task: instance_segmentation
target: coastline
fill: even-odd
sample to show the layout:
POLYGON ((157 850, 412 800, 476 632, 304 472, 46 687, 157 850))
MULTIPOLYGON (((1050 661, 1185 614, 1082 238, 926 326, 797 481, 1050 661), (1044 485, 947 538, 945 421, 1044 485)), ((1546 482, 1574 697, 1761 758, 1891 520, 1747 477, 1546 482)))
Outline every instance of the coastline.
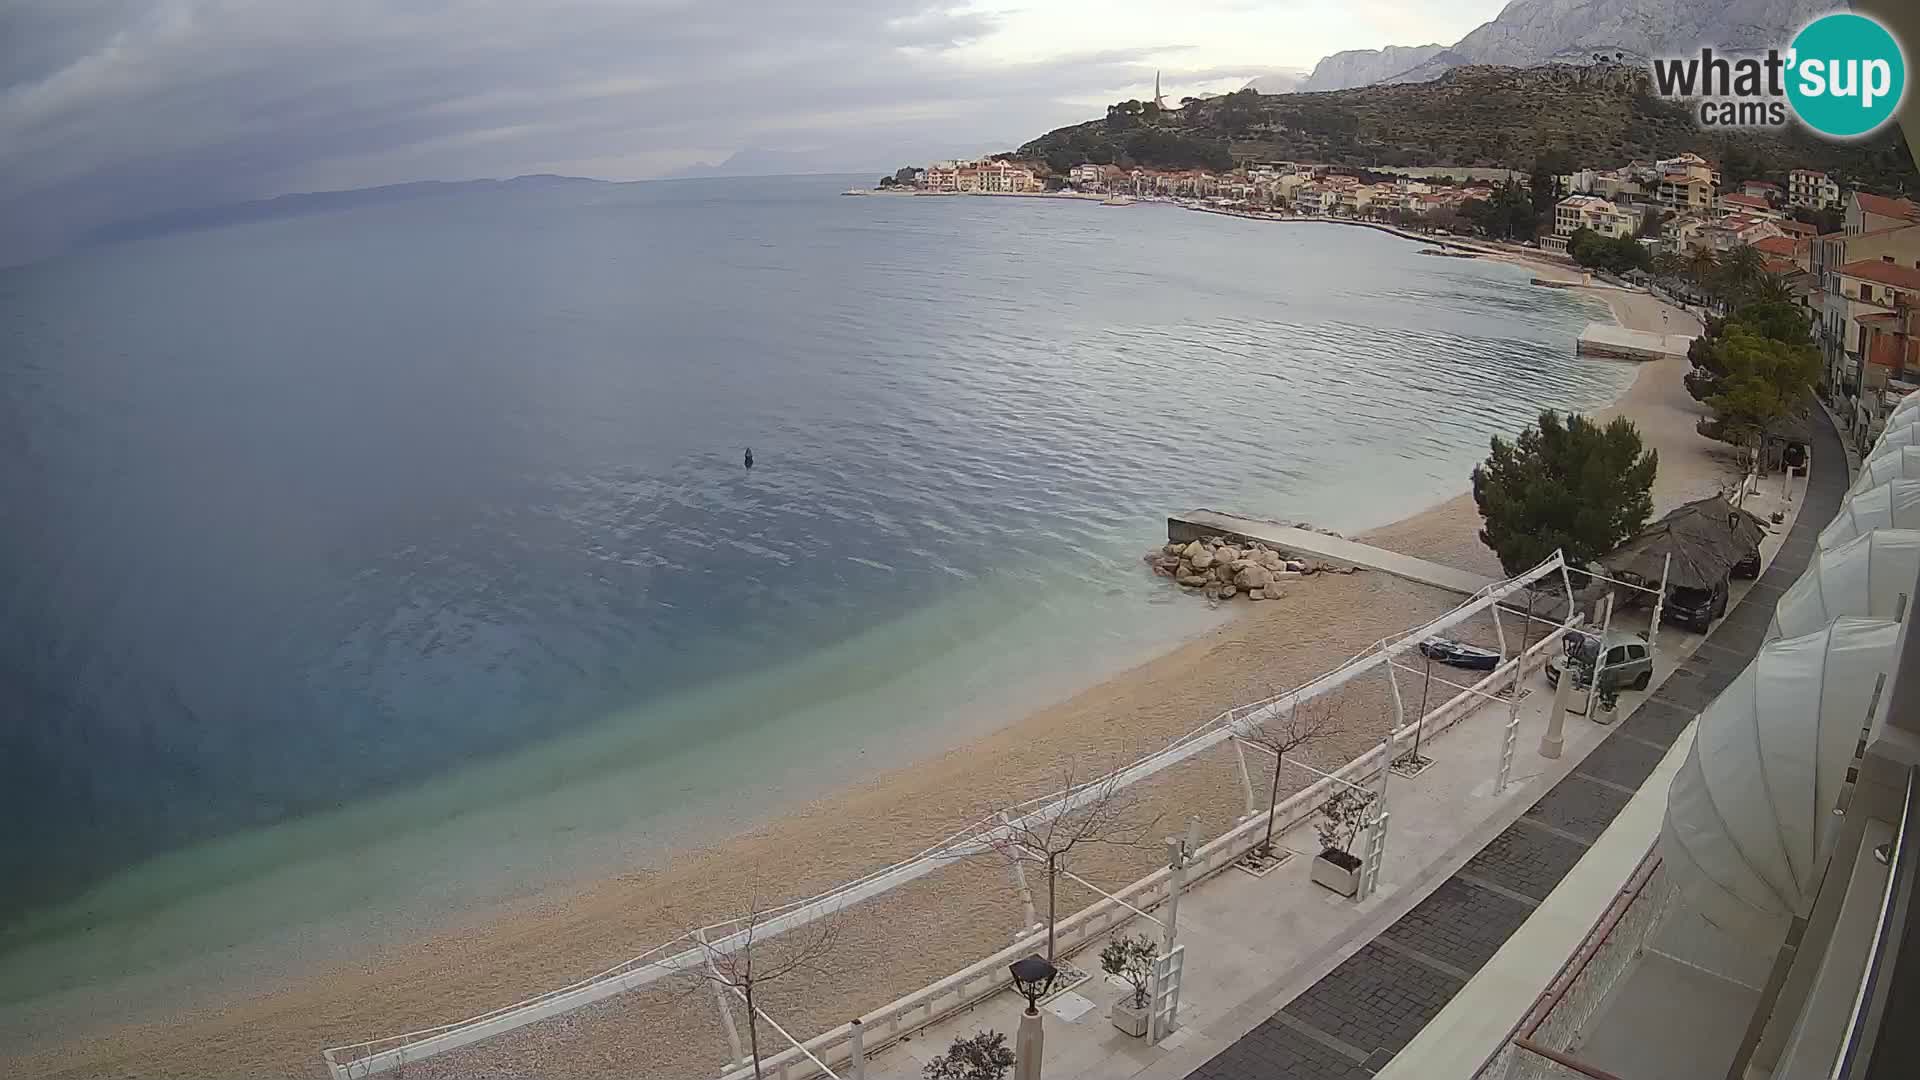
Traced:
MULTIPOLYGON (((1005 802, 1052 789, 1069 763, 1085 774, 1134 755, 1226 708, 1299 682, 1376 639, 1453 605, 1452 596, 1377 575, 1307 578, 1280 600, 1238 607, 1231 621, 958 748, 867 777, 726 840, 673 854, 661 867, 551 891, 494 911, 457 918, 437 932, 262 996, 160 1022, 117 1028, 25 1060, 28 1075, 318 1075, 319 1047, 451 1020, 563 983, 731 909, 726 898, 746 894, 800 896, 906 854, 1005 802)), ((998 946, 1019 920, 1001 868, 980 866, 946 872, 876 902, 883 926, 865 929, 847 951, 868 962, 888 961, 888 981, 869 980, 850 996, 781 994, 771 1007, 797 1030, 840 1020, 938 976, 998 946), (927 941, 928 923, 938 922, 942 940, 927 941)), ((667 1054, 703 1075, 724 1044, 706 998, 679 1002, 644 994, 590 1010, 562 1034, 518 1032, 475 1049, 535 1070, 564 1059, 580 1073, 674 1075, 648 1070, 667 1054), (645 1006, 678 1010, 674 1024, 642 1023, 639 1014, 645 1006)), ((1469 495, 1456 496, 1363 535, 1374 542, 1484 571, 1493 561, 1473 536, 1478 520, 1469 495)), ((1238 808, 1235 781, 1210 769, 1153 783, 1215 827, 1238 808)), ((1658 384, 1679 382, 1672 360, 1643 365, 1611 410, 1664 423, 1658 384)), ((1663 306, 1649 297, 1590 287, 1626 326, 1663 306)), ((1334 765, 1373 743, 1378 731, 1359 728, 1311 756, 1334 765)), ((1486 253, 1555 273, 1573 272, 1507 253, 1486 253)), ((1126 880, 1121 859, 1095 880, 1126 880)), ((1085 896, 1068 894, 1063 909, 1085 903, 1085 896)))

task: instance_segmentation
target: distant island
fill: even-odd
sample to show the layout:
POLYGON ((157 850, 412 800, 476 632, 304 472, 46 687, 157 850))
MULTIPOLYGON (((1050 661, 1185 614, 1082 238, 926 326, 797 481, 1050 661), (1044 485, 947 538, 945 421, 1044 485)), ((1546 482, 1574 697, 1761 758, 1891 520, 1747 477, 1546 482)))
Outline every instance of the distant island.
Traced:
POLYGON ((419 181, 364 188, 292 194, 226 205, 171 210, 102 226, 85 235, 83 244, 108 244, 204 228, 294 217, 471 192, 495 190, 543 190, 607 184, 604 180, 549 174, 529 174, 506 179, 479 179, 459 181, 419 181))

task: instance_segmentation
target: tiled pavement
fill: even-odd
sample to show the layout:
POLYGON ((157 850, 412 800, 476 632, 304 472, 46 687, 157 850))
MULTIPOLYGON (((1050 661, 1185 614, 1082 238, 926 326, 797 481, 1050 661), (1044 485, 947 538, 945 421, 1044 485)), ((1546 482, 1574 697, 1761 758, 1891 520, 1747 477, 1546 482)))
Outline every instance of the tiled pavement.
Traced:
POLYGON ((1813 467, 1800 514, 1769 568, 1694 654, 1606 738, 1578 767, 1414 909, 1258 1027, 1189 1075, 1200 1080, 1314 1080, 1369 1076, 1380 1069, 1445 1005, 1547 896, 1617 815, 1691 719, 1743 670, 1762 642, 1778 597, 1806 569, 1820 529, 1833 517, 1849 483, 1845 451, 1824 410, 1815 409, 1813 467))

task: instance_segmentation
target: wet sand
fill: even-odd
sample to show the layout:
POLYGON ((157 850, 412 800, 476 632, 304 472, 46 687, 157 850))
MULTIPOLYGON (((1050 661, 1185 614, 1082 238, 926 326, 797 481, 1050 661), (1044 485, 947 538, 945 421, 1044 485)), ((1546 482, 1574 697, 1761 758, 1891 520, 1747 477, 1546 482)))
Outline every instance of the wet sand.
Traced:
MULTIPOLYGON (((4 1075, 63 1077, 324 1077, 320 1048, 456 1020, 586 976, 705 922, 745 913, 751 896, 768 905, 815 893, 915 852, 1001 806, 1053 790, 1071 773, 1086 776, 1151 751, 1232 706, 1284 690, 1459 602, 1458 596, 1376 574, 1302 578, 1280 600, 1238 604, 1241 616, 1193 641, 955 751, 877 775, 724 842, 676 854, 656 870, 627 873, 456 921, 424 939, 381 949, 330 971, 304 973, 263 994, 185 1012, 166 1021, 62 1033, 0 1068, 4 1075)), ((1006 945, 1022 919, 1005 865, 986 859, 955 865, 852 910, 841 921, 837 946, 818 970, 763 988, 763 1007, 802 1039, 922 986, 1006 945)), ((615 998, 389 1074, 399 1076, 711 1077, 719 1072, 727 1047, 707 986, 674 982, 615 998)), ((1632 417, 1662 459, 1655 495, 1661 509, 1726 481, 1719 447, 1692 432, 1698 410, 1680 385, 1684 359, 1645 364, 1612 411, 1632 417)), ((1195 813, 1211 837, 1245 809, 1232 754, 1219 748, 1139 785, 1143 816, 1159 815, 1155 838, 1195 813)), ((1478 518, 1470 495, 1460 495, 1364 537, 1383 546, 1494 575, 1498 565, 1477 540, 1478 518)), ((1379 741, 1390 721, 1384 676, 1354 686, 1341 700, 1342 732, 1306 752, 1321 768, 1337 765, 1379 741)), ((1110 889, 1146 873, 1162 859, 1156 842, 1145 848, 1094 848, 1075 871, 1110 889)), ((1645 295, 1596 289, 1628 327, 1659 329, 1663 306, 1645 295)), ((1063 915, 1091 901, 1088 890, 1064 882, 1057 902, 1063 915)), ((1672 313, 1671 330, 1693 332, 1691 317, 1672 313)), ((1463 635, 1491 644, 1491 624, 1463 635)))

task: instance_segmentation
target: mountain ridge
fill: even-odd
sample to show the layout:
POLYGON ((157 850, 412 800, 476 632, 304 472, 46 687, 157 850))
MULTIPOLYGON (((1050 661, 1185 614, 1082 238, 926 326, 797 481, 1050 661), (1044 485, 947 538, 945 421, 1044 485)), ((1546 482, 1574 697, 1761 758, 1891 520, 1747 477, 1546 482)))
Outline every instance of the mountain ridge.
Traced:
POLYGON ((1380 50, 1350 50, 1323 58, 1303 90, 1334 90, 1386 82, 1426 82, 1456 67, 1475 65, 1529 66, 1578 60, 1598 52, 1635 62, 1662 55, 1683 55, 1708 45, 1725 52, 1754 52, 1785 44, 1803 24, 1837 6, 1828 0, 1511 0, 1498 14, 1449 46, 1388 47, 1380 50), (1433 47, 1433 53, 1405 64, 1405 52, 1433 47))
POLYGON ((1647 69, 1610 62, 1581 65, 1555 64, 1524 68, 1477 65, 1452 69, 1432 82, 1379 84, 1331 92, 1266 95, 1243 91, 1158 114, 1138 101, 1110 106, 1105 118, 1053 130, 1019 147, 1012 155, 1062 173, 1082 161, 1174 168, 1223 168, 1248 160, 1288 160, 1349 167, 1459 167, 1528 170, 1543 156, 1565 157, 1571 167, 1606 167, 1693 151, 1719 161, 1732 184, 1745 175, 1780 174, 1793 167, 1818 168, 1881 190, 1920 190, 1920 182, 1896 128, 1861 143, 1829 142, 1796 127, 1718 135, 1701 130, 1687 109, 1653 95, 1647 69))

